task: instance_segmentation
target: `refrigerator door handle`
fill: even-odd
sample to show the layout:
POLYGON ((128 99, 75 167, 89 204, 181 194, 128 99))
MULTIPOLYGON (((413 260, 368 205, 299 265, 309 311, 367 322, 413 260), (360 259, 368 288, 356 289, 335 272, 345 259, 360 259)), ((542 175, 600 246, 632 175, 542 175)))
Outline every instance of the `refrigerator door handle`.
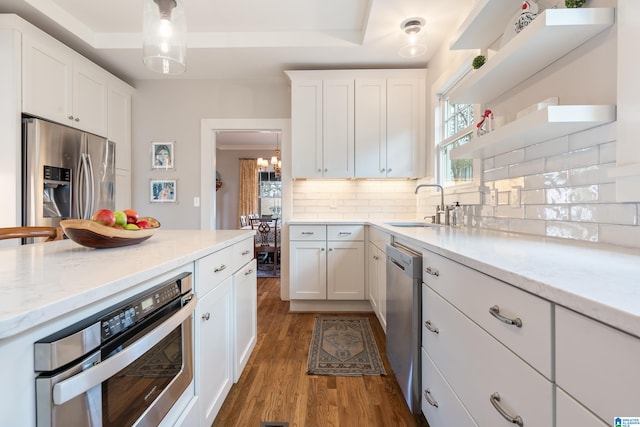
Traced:
POLYGON ((82 216, 82 211, 81 206, 83 201, 81 187, 80 183, 82 182, 83 172, 83 156, 82 153, 78 161, 77 168, 76 182, 73 183, 73 194, 75 201, 75 217, 80 219, 82 216))
POLYGON ((95 210, 95 202, 96 194, 94 174, 93 164, 92 163, 90 154, 85 154, 86 158, 88 173, 87 187, 87 191, 89 196, 87 201, 88 209, 86 213, 85 219, 89 219, 95 210))
POLYGON ((80 212, 79 213, 79 219, 88 219, 88 215, 87 213, 90 207, 90 200, 89 195, 90 181, 89 183, 90 176, 89 165, 87 159, 87 154, 83 153, 81 155, 81 167, 79 177, 79 184, 82 184, 80 191, 81 194, 79 200, 78 198, 80 212))

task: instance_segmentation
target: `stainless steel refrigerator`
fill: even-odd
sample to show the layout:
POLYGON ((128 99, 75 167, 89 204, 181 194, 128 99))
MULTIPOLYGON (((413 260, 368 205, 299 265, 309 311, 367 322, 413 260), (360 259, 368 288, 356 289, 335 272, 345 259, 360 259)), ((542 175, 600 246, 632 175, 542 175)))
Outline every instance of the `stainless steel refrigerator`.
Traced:
POLYGON ((115 143, 108 141, 104 138, 75 129, 40 119, 25 117, 22 121, 22 196, 23 200, 22 213, 22 225, 58 226, 61 219, 90 219, 93 212, 99 209, 115 209, 115 143))

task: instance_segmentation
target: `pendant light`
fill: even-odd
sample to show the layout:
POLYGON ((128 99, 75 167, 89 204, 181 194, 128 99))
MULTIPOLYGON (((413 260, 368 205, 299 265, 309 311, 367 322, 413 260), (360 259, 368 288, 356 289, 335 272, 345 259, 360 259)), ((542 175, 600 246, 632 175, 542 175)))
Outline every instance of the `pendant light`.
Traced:
POLYGON ((143 62, 151 70, 165 74, 180 74, 186 70, 186 19, 184 7, 181 0, 144 0, 143 25, 143 62))
POLYGON ((421 34, 425 21, 423 18, 416 17, 412 18, 408 18, 401 23, 400 27, 405 34, 406 40, 406 44, 399 49, 399 55, 403 57, 410 58, 417 57, 425 54, 427 49, 426 48, 424 40, 424 33, 421 34))

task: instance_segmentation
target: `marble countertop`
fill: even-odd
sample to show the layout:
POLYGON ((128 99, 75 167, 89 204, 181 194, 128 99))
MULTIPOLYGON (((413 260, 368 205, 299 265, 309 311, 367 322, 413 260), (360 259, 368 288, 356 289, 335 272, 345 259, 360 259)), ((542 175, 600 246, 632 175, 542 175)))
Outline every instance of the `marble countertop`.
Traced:
POLYGON ((85 248, 69 240, 0 249, 0 339, 7 338, 52 319, 114 295, 122 291, 240 241, 255 233, 251 230, 226 230, 208 231, 186 230, 160 230, 152 238, 140 244, 120 248, 102 249, 85 248))
POLYGON ((348 224, 359 223, 373 226, 408 242, 413 246, 429 250, 555 303, 571 309, 636 336, 640 338, 640 250, 609 245, 588 243, 471 228, 429 227, 404 228, 391 226, 382 221, 288 221, 288 224, 348 224))

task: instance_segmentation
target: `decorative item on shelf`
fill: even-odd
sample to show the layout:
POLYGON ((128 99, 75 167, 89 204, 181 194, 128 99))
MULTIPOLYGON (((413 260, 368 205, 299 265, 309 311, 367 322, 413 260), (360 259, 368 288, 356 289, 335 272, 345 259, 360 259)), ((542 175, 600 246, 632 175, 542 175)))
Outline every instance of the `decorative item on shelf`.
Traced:
POLYGON ((258 158, 257 161, 258 170, 261 172, 269 171, 270 167, 273 167, 275 178, 280 178, 281 168, 282 164, 280 156, 281 152, 279 148, 280 138, 280 132, 274 132, 276 136, 276 144, 275 155, 271 157, 271 160, 269 161, 263 158, 258 158))
POLYGON ((147 68, 153 71, 165 74, 182 74, 186 69, 186 16, 182 0, 144 0, 143 25, 143 61, 147 68))
POLYGON ((478 55, 473 59, 472 64, 473 69, 478 69, 483 66, 486 62, 486 57, 483 55, 478 55))
POLYGON ((483 113, 481 121, 476 124, 477 130, 477 136, 481 136, 486 134, 494 130, 494 113, 488 109, 483 113))
POLYGON ((520 32, 525 28, 537 17, 538 11, 538 4, 532 1, 526 0, 522 3, 521 11, 515 23, 514 21, 514 26, 516 33, 520 32))
POLYGON ((585 4, 586 0, 565 0, 565 6, 568 8, 579 8, 583 6, 585 4))
POLYGON ((407 18, 401 23, 400 28, 405 34, 407 38, 406 44, 401 47, 398 53, 401 57, 412 58, 424 55, 426 52, 426 43, 424 40, 424 32, 421 31, 425 24, 425 20, 419 17, 407 18))
POLYGON ((221 176, 219 172, 217 170, 216 173, 216 191, 217 191, 222 187, 223 183, 221 179, 221 176))

